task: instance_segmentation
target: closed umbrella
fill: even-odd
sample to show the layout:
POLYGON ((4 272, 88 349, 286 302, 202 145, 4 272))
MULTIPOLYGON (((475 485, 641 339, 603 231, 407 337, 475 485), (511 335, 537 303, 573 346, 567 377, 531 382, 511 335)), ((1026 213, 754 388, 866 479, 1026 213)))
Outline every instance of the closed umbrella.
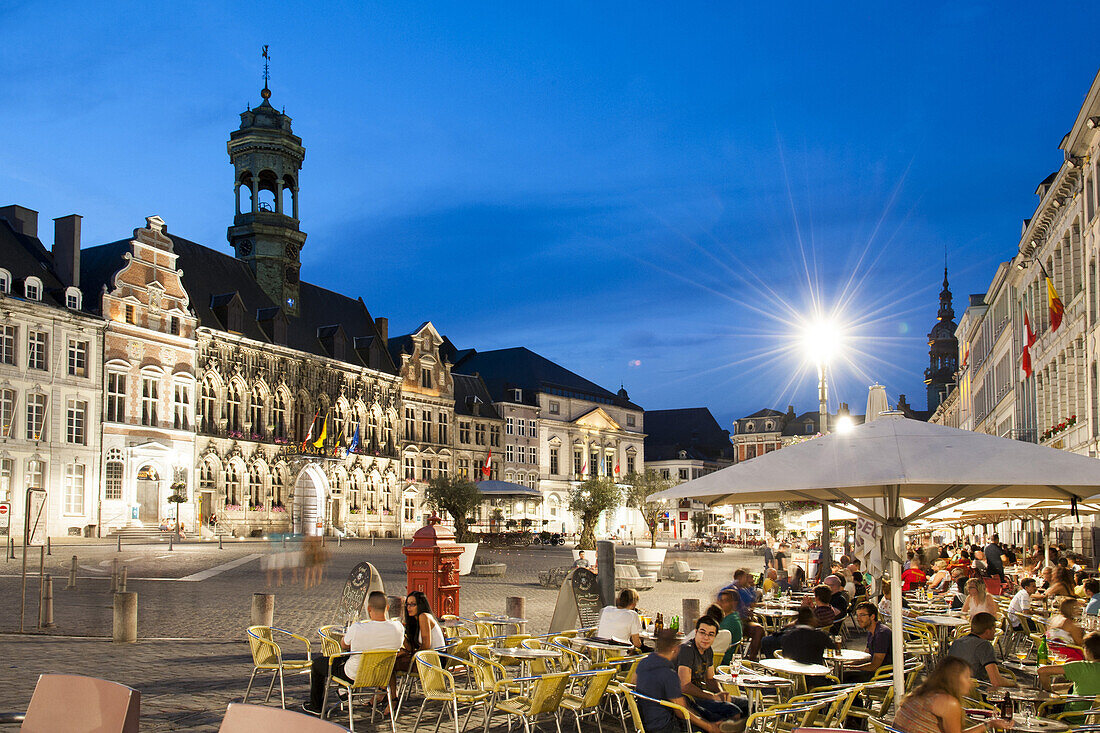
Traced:
MULTIPOLYGON (((902 619, 898 537, 905 526, 940 509, 948 509, 981 498, 1025 498, 1073 501, 1100 493, 1100 461, 1038 445, 908 419, 899 413, 889 413, 844 433, 836 433, 771 452, 655 494, 653 498, 671 500, 692 499, 712 505, 787 500, 841 502, 851 511, 885 526, 886 552, 891 565, 891 606, 893 619, 902 619), (913 511, 905 511, 902 498, 925 499, 925 503, 913 511), (885 511, 872 506, 873 498, 884 500, 885 511)), ((903 690, 903 653, 902 624, 893 624, 893 672, 896 689, 903 690)))

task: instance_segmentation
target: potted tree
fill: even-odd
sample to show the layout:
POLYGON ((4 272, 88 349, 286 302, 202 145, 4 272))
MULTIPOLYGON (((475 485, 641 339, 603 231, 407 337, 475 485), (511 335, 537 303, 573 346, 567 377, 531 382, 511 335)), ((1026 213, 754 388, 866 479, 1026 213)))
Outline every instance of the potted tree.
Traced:
POLYGON ((569 509, 581 522, 581 533, 573 555, 575 560, 578 551, 584 550, 589 551, 596 549, 595 538, 595 530, 602 513, 612 510, 621 503, 621 490, 613 479, 594 477, 570 488, 569 495, 569 509))
POLYGON ((464 552, 459 556, 459 575, 468 575, 472 568, 478 544, 476 536, 469 529, 467 517, 475 513, 483 500, 483 496, 476 484, 462 476, 454 475, 433 478, 429 483, 425 493, 425 504, 438 514, 447 513, 454 524, 456 543, 464 548, 464 552))
POLYGON ((658 492, 669 488, 673 485, 671 479, 664 478, 652 469, 639 473, 632 473, 625 477, 627 505, 640 513, 650 538, 649 548, 636 547, 637 561, 639 572, 646 575, 658 575, 663 564, 667 550, 656 546, 657 530, 661 517, 667 509, 666 501, 652 501, 648 498, 658 492))

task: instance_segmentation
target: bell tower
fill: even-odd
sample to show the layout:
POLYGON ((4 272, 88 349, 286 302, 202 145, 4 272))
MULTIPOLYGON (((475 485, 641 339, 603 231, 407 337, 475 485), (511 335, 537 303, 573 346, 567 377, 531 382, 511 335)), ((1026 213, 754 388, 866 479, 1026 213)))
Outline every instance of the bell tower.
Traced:
POLYGON ((925 371, 925 380, 927 395, 927 410, 933 413, 954 386, 958 369, 958 341, 955 334, 957 326, 954 320, 954 311, 952 305, 952 295, 948 285, 947 269, 945 265, 943 285, 940 295, 940 304, 936 322, 928 335, 929 351, 929 367, 925 371))
MULTIPOLYGON (((291 118, 271 105, 266 62, 261 104, 242 113, 240 128, 230 134, 227 150, 235 171, 234 187, 236 204, 233 226, 228 228, 227 237, 237 257, 248 264, 261 288, 291 317, 299 314, 299 286, 300 252, 307 235, 299 230, 298 179, 305 152, 300 138, 292 133, 291 118)), ((264 46, 265 62, 268 48, 264 46)))

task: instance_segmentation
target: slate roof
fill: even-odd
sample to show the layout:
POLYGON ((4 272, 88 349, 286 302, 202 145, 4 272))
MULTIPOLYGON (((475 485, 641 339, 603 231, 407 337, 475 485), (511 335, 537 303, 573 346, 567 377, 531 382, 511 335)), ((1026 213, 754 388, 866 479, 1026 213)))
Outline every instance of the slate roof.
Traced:
POLYGON ((740 420, 765 417, 783 417, 784 413, 769 408, 765 408, 751 414, 738 419, 740 420))
MULTIPOLYGON (((230 255, 169 233, 178 258, 177 265, 183 272, 183 284, 189 295, 191 307, 202 326, 221 331, 228 330, 212 309, 230 301, 234 293, 238 295, 245 308, 242 335, 255 341, 271 343, 272 339, 260 326, 259 319, 271 318, 280 309, 260 287, 247 264, 230 255)), ((373 319, 361 298, 352 298, 302 280, 299 292, 299 317, 287 317, 286 347, 328 358, 333 356, 321 340, 341 327, 347 341, 343 359, 346 363, 396 373, 373 319)), ((123 255, 131 250, 127 239, 81 250, 81 282, 86 302, 97 310, 101 307, 101 290, 124 265, 123 255)))
POLYGON ((733 450, 729 437, 729 432, 721 427, 707 407, 689 408, 646 411, 645 416, 645 457, 647 462, 678 459, 680 451, 686 451, 689 458, 700 460, 733 460, 733 450))
MULTIPOLYGON (((7 297, 23 299, 23 285, 27 277, 34 276, 42 280, 44 291, 40 302, 46 305, 65 308, 65 297, 64 292, 67 286, 60 281, 53 271, 53 255, 41 242, 38 238, 22 234, 16 231, 6 219, 0 219, 0 266, 8 270, 12 276, 11 292, 7 297)), ((85 296, 82 303, 82 312, 88 312, 91 305, 85 296)))
POLYGON ((494 406, 492 398, 486 385, 480 377, 452 372, 452 376, 454 383, 455 407, 455 414, 474 416, 474 404, 476 400, 480 403, 477 416, 482 417, 500 419, 500 414, 494 406))
POLYGON ((478 373, 483 379, 495 401, 513 401, 507 390, 518 387, 523 390, 523 403, 537 405, 536 393, 541 392, 575 398, 638 410, 643 409, 630 401, 622 389, 619 394, 611 392, 538 354, 524 347, 517 347, 483 352, 468 350, 455 365, 454 371, 469 374, 478 373))

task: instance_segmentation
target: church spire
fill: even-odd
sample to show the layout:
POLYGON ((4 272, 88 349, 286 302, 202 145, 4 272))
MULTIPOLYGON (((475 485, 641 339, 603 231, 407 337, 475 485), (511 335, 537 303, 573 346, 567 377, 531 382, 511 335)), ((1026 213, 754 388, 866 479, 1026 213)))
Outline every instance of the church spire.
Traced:
POLYGON ((945 263, 944 273, 943 288, 940 293, 940 305, 937 318, 939 322, 953 322, 955 317, 952 305, 952 295, 949 288, 948 275, 948 271, 945 263))
POLYGON ((952 305, 952 295, 949 287, 948 274, 945 260, 943 286, 939 298, 939 308, 936 321, 928 335, 929 351, 929 366, 925 371, 925 380, 927 396, 927 408, 929 412, 934 411, 954 386, 958 369, 958 343, 955 333, 957 326, 952 305))

